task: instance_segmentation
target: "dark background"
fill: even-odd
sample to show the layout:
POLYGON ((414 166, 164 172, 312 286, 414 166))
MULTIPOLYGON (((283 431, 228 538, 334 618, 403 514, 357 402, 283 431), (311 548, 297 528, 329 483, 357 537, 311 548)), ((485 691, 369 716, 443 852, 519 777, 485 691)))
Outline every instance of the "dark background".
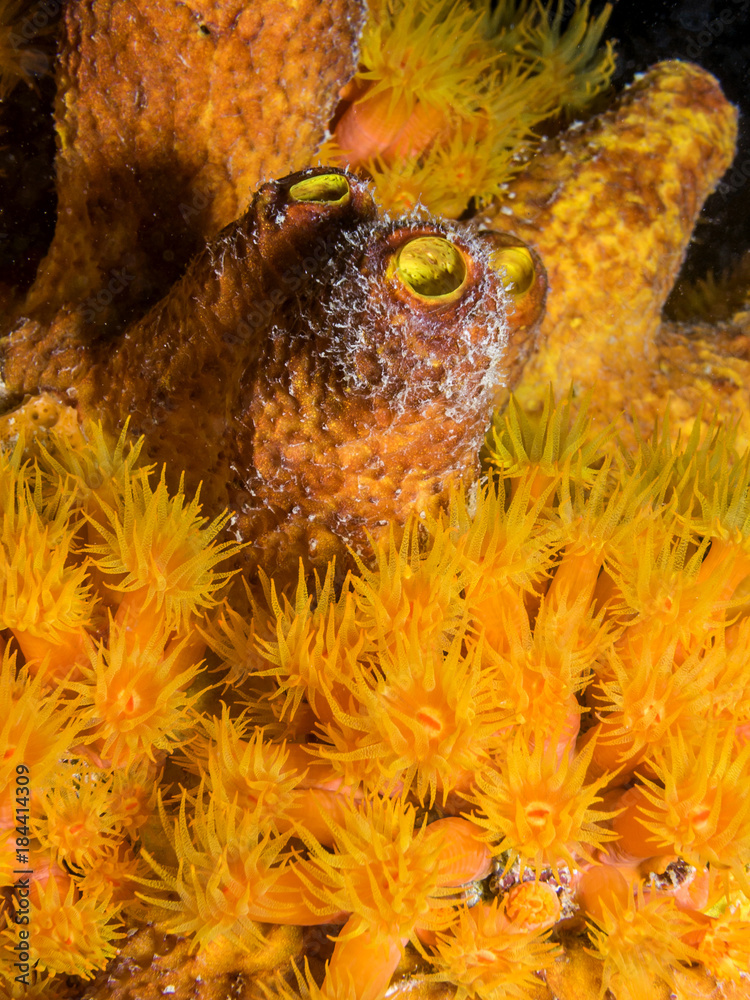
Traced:
MULTIPOLYGON (((618 63, 613 84, 618 90, 636 74, 662 58, 691 59, 718 76, 728 98, 741 108, 739 151, 733 168, 723 186, 710 198, 694 235, 684 272, 689 279, 703 275, 711 268, 717 276, 732 265, 750 244, 750 0, 616 0, 605 37, 617 40, 618 63)), ((54 137, 52 126, 53 80, 48 76, 39 80, 36 92, 20 84, 3 109, 0 124, 5 130, 0 136, 0 282, 12 286, 30 284, 55 227, 55 199, 52 184, 54 137)), ((54 60, 55 15, 33 44, 48 55, 50 68, 54 60)), ((48 0, 47 9, 59 13, 62 6, 60 0, 48 0)), ((594 10, 602 8, 601 0, 594 0, 594 10)))

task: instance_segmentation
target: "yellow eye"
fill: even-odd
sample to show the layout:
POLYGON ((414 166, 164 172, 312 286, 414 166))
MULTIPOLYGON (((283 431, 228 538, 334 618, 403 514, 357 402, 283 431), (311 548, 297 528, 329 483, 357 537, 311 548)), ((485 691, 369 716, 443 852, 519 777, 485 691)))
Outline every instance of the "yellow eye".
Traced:
POLYGON ((519 246, 506 246, 495 250, 489 255, 492 266, 498 273, 506 291, 516 297, 524 295, 532 286, 535 280, 536 274, 533 258, 530 251, 525 247, 519 246))
POLYGON ((350 197, 349 183, 345 177, 339 174, 330 173, 312 176, 295 183, 289 190, 289 194, 294 201, 320 204, 344 204, 350 197))
POLYGON ((388 276, 398 278, 410 293, 420 298, 443 302, 452 301, 459 297, 466 282, 467 268, 463 253, 446 239, 438 236, 425 236, 413 239, 398 250, 388 267, 388 276))

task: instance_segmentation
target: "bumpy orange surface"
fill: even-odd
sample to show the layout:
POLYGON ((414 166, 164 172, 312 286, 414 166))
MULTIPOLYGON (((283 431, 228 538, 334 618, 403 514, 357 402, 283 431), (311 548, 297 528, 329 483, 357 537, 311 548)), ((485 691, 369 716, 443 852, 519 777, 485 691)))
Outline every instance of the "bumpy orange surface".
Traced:
POLYGON ((60 144, 57 162, 58 220, 54 241, 23 312, 48 319, 64 304, 78 306, 92 296, 84 322, 106 336, 116 322, 164 294, 202 243, 244 212, 259 181, 305 166, 323 136, 342 82, 356 69, 356 42, 363 23, 364 4, 358 0, 244 3, 240 0, 202 0, 188 5, 146 0, 125 4, 110 0, 82 0, 66 5, 60 45, 56 118, 60 144), (108 306, 97 294, 118 277, 125 287, 108 306))
MULTIPOLYGON (((744 440, 750 433, 750 399, 740 391, 732 404, 709 376, 700 388, 687 386, 668 331, 660 332, 661 310, 677 276, 702 205, 732 161, 736 136, 736 110, 725 100, 715 79, 695 65, 668 61, 653 68, 627 90, 611 110, 549 142, 508 187, 507 195, 490 215, 491 224, 520 236, 538 250, 548 269, 550 294, 540 337, 541 348, 526 368, 516 395, 526 408, 541 409, 550 381, 562 393, 572 382, 578 392, 595 387, 592 415, 604 424, 626 409, 649 428, 671 394, 677 424, 690 424, 702 403, 731 419, 742 415, 744 440)), ((703 337, 682 346, 698 368, 701 352, 722 353, 722 345, 711 343, 710 330, 703 337)))

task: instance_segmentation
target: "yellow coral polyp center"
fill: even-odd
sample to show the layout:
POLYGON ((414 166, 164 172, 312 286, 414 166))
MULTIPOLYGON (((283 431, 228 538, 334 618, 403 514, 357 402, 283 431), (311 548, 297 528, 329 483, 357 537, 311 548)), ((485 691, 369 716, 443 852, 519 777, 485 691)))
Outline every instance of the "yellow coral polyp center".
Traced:
POLYGON ((496 964, 497 956, 492 950, 478 950, 475 955, 475 960, 477 964, 492 965, 496 964))
POLYGON ((318 204, 332 204, 343 205, 349 200, 350 194, 349 184, 346 178, 340 174, 330 173, 305 178, 290 187, 289 194, 293 201, 318 204))
POLYGON ((665 706, 662 699, 648 699, 634 706, 631 712, 623 712, 623 722, 628 729, 639 730, 647 729, 652 726, 657 726, 663 724, 665 717, 665 706))
POLYGON ((130 692, 126 697, 123 692, 118 700, 123 713, 129 715, 136 712, 141 702, 140 697, 134 692, 130 692))
POLYGON ((443 721, 436 712, 422 709, 418 711, 416 715, 417 721, 427 730, 435 734, 439 734, 443 730, 444 726, 443 721))
POLYGON ((703 833, 708 829, 711 815, 711 809, 707 806, 703 805, 695 809, 690 816, 690 826, 698 832, 703 833))
POLYGON ((532 802, 526 807, 525 812, 526 820, 531 828, 537 830, 545 829, 551 813, 551 807, 545 803, 539 802, 532 802))
POLYGON ((437 236, 426 236, 413 239, 400 248, 393 257, 388 268, 388 276, 397 279, 411 295, 425 301, 449 302, 458 299, 462 293, 467 280, 467 266, 462 252, 447 239, 437 236))
POLYGON ((504 247, 491 252, 490 259, 492 266, 497 272, 506 291, 517 297, 524 295, 533 285, 536 273, 532 256, 528 249, 519 246, 517 247, 504 247))

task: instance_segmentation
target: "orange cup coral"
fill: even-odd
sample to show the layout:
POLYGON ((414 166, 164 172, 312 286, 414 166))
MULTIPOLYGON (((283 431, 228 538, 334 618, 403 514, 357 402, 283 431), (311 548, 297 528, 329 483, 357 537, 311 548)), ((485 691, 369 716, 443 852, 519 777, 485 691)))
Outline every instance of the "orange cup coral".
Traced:
MULTIPOLYGON (((48 521, 67 540, 55 581, 76 570, 90 612, 65 656, 25 649, 17 618, 4 618, 2 769, 3 976, 12 996, 22 996, 6 962, 19 942, 18 858, 33 871, 31 909, 40 936, 30 938, 28 985, 40 996, 60 996, 64 975, 90 979, 137 948, 146 979, 187 938, 187 949, 171 980, 180 997, 192 973, 220 984, 230 968, 251 965, 259 987, 290 996, 292 960, 310 959, 298 983, 302 996, 380 998, 400 980, 427 992, 449 982, 466 998, 552 997, 552 984, 593 982, 620 1000, 655 997, 686 982, 744 997, 750 837, 743 790, 748 778, 748 601, 743 566, 747 467, 726 432, 699 427, 684 447, 672 447, 666 427, 631 455, 601 448, 567 403, 549 407, 536 428, 512 408, 487 445, 494 472, 470 497, 458 492, 441 516, 416 520, 376 545, 375 558, 336 589, 334 573, 281 595, 271 580, 229 591, 234 546, 223 547, 195 505, 155 485, 122 441, 112 447, 96 428, 24 443, 2 458, 5 538, 26 530, 17 512, 33 508, 43 538, 48 521), (137 492, 162 513, 122 515, 137 492), (33 778, 26 814, 21 806, 26 770, 33 778), (67 938, 62 942, 51 915, 64 912, 67 938), (173 935, 157 955, 153 934, 173 935), (129 569, 122 552, 141 553, 129 569)), ((99 978, 86 995, 103 996, 99 978)))

